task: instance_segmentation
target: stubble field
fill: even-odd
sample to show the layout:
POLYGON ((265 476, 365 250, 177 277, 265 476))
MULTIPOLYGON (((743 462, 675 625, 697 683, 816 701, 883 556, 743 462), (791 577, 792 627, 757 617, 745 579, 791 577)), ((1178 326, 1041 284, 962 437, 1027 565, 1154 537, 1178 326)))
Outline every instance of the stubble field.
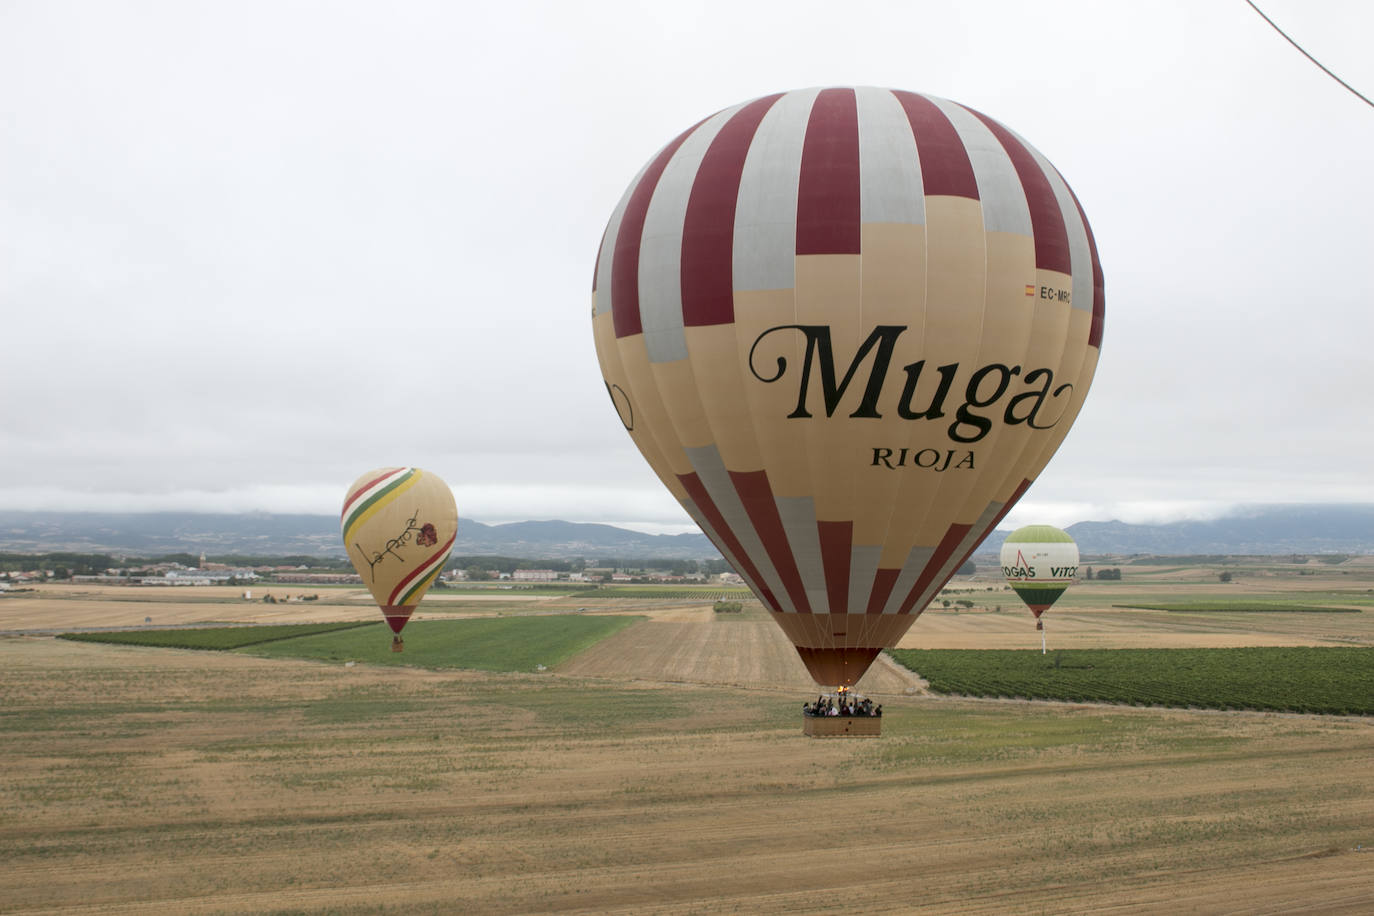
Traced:
MULTIPOLYGON (((0 909, 3 913, 377 913, 1206 912, 1370 912, 1374 896, 1374 723, 1367 718, 1170 710, 931 697, 916 676, 884 661, 860 686, 886 706, 880 740, 804 739, 796 707, 815 690, 791 649, 756 607, 734 616, 679 601, 462 596, 425 606, 428 617, 557 612, 632 613, 643 618, 548 672, 491 674, 73 643, 17 631, 85 627, 355 619, 376 613, 349 590, 321 590, 319 601, 266 605, 200 588, 183 594, 55 587, 0 599, 0 909)), ((1338 566, 1255 569, 1220 587, 1214 569, 1128 570, 1122 583, 1083 583, 1047 615, 1049 646, 1374 645, 1374 568, 1359 561, 1338 566), (1364 609, 1346 614, 1186 614, 1113 608, 1118 602, 1199 599, 1281 595, 1364 609)), ((914 648, 1038 648, 1039 634, 1008 592, 992 591, 971 609, 927 611, 902 644, 914 648)), ((954 586, 986 590, 992 579, 954 586)))

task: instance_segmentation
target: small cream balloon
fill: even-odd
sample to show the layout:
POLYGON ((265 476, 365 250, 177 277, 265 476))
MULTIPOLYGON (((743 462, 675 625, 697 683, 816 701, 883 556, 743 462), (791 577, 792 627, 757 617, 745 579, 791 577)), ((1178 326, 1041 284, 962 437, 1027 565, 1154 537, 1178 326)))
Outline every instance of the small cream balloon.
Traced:
POLYGON ((458 517, 451 489, 436 475, 411 466, 375 469, 362 475, 348 488, 341 515, 342 539, 353 565, 377 603, 394 634, 392 651, 402 651, 401 631, 446 563, 456 537, 458 517))

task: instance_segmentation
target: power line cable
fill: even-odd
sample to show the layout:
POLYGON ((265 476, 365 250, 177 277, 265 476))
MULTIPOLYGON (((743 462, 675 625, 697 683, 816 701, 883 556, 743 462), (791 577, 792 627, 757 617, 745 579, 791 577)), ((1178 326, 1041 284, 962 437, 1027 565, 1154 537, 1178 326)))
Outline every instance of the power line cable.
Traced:
POLYGON ((1359 92, 1335 74, 1304 49, 1281 29, 1251 0, 1244 1, 1277 32, 1294 47, 1325 73, 1369 106, 1374 107, 1374 102, 1359 92))

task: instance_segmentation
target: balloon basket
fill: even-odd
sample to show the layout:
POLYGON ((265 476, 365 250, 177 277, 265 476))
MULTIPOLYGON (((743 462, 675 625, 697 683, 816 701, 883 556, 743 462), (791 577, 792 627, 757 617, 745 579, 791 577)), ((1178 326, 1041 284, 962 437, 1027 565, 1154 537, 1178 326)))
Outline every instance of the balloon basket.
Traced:
POLYGON ((875 706, 866 698, 852 692, 849 688, 841 687, 834 694, 819 696, 815 704, 804 704, 803 715, 803 734, 809 737, 853 737, 880 737, 882 721, 881 705, 875 706), (829 714, 840 709, 839 714, 829 714))
POLYGON ((803 715, 803 734, 809 737, 822 738, 854 738, 881 737, 882 717, 826 717, 803 715))
POLYGON ((404 645, 403 640, 399 637, 395 637, 391 645, 391 651, 398 653, 403 651, 404 645))

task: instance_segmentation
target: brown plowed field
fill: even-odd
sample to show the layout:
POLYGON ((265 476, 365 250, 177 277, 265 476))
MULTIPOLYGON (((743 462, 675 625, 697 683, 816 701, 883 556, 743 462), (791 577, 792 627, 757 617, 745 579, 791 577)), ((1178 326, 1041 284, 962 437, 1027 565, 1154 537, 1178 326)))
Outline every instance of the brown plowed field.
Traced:
MULTIPOLYGON (((756 608, 730 620, 684 602, 625 602, 646 617, 551 673, 498 675, 261 659, 245 655, 103 646, 0 633, 0 913, 652 913, 1374 913, 1374 722, 1366 719, 946 699, 915 693, 913 677, 884 667, 862 686, 885 702, 884 737, 864 740, 805 739, 795 707, 815 690, 788 645, 756 608)), ((1371 644, 1371 614, 1226 616, 1115 611, 1085 588, 1084 604, 1051 610, 1050 643, 1159 645, 1231 640, 1371 644)), ((335 619, 376 613, 364 605, 251 603, 55 593, 0 598, 0 627, 103 626, 202 621, 335 619)), ((1003 609, 928 612, 913 628, 908 645, 1039 643, 1028 617, 1003 609)))

